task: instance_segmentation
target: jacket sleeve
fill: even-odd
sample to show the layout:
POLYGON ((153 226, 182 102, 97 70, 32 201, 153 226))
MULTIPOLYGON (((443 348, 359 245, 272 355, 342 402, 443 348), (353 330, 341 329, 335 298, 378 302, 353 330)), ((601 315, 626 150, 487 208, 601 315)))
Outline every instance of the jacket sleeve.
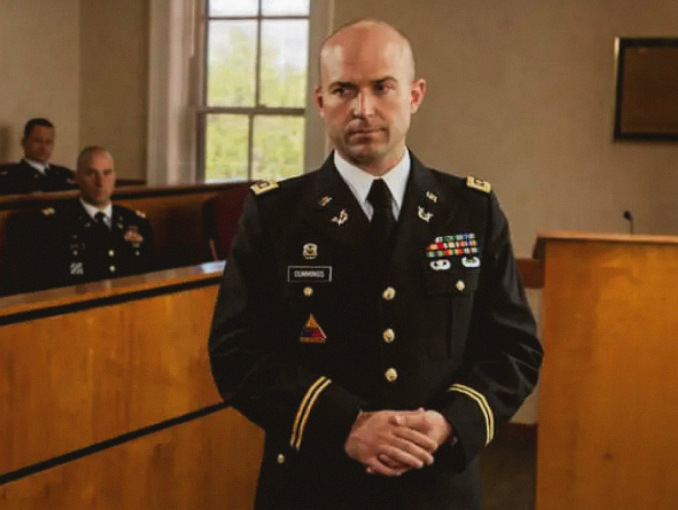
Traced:
POLYGON ((476 293, 467 346, 461 368, 436 406, 453 426, 458 443, 454 449, 461 452, 460 464, 465 465, 485 446, 493 439, 497 426, 509 420, 533 390, 537 382, 543 351, 537 336, 534 318, 526 299, 512 251, 507 220, 500 208, 495 196, 491 193, 488 203, 486 242, 483 254, 479 287, 476 293))
POLYGON ((223 398, 291 451, 343 454, 343 446, 363 402, 322 374, 313 373, 295 359, 295 343, 286 330, 285 307, 279 282, 278 265, 273 250, 270 229, 263 224, 258 201, 268 198, 250 196, 247 202, 226 268, 217 299, 209 342, 209 351, 213 376, 223 398))

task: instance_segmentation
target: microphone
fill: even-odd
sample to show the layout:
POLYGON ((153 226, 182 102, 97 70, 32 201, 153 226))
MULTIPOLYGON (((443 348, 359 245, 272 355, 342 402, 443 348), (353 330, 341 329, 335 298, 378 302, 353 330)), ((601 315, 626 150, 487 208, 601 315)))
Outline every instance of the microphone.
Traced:
POLYGON ((623 218, 630 222, 629 223, 630 234, 634 234, 634 221, 632 213, 628 210, 623 211, 623 218))

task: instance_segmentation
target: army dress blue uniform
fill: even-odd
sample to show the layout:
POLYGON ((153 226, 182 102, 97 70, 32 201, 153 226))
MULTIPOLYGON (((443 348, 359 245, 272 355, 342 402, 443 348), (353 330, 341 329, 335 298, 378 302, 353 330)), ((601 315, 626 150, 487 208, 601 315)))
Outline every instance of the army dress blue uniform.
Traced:
POLYGON ((259 509, 475 509, 480 507, 477 453, 491 441, 498 425, 511 417, 536 385, 542 352, 513 257, 506 220, 488 184, 471 178, 465 180, 426 168, 414 156, 396 228, 388 270, 380 271, 366 254, 368 219, 329 158, 320 170, 279 183, 260 183, 247 203, 226 269, 215 309, 209 347, 213 376, 224 399, 265 430, 266 436, 255 505, 259 509), (454 437, 436 452, 434 464, 394 478, 366 474, 364 466, 345 455, 344 443, 359 412, 385 409, 406 410, 421 407, 440 411, 454 427, 454 437))
POLYGON ((87 213, 79 199, 72 199, 54 207, 49 207, 41 211, 33 232, 34 242, 24 250, 22 278, 21 286, 30 290, 64 286, 148 272, 155 269, 155 253, 151 226, 143 213, 113 204, 110 226, 96 221, 87 213))
POLYGON ((40 191, 45 192, 73 190, 78 188, 74 180, 74 172, 66 167, 50 164, 47 167, 44 174, 36 169, 23 159, 19 163, 0 165, 0 195, 17 194, 27 194, 40 191))

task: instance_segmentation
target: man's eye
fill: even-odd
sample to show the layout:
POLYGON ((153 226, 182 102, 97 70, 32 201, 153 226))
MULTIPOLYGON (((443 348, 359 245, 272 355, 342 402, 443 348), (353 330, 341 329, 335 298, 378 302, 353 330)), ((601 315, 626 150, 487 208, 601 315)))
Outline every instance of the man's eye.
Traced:
POLYGON ((383 93, 387 92, 391 88, 388 84, 384 83, 377 83, 374 88, 376 93, 383 93))

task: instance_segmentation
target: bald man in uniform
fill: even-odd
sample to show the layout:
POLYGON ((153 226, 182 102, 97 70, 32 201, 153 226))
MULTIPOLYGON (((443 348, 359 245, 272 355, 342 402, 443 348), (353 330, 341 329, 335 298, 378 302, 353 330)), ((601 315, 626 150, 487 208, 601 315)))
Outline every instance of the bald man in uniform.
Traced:
POLYGON ((113 204, 111 198, 115 184, 114 159, 104 147, 92 146, 84 149, 78 157, 75 179, 80 189, 80 196, 42 210, 31 247, 23 252, 28 254, 20 260, 23 271, 21 286, 33 290, 77 284, 147 272, 155 269, 155 253, 151 226, 144 213, 113 204))
POLYGON ((426 81, 416 78, 411 46, 405 36, 383 22, 365 20, 343 27, 326 40, 320 54, 321 80, 314 97, 335 149, 319 170, 281 182, 255 183, 226 267, 215 310, 209 345, 213 376, 224 399, 265 430, 266 438, 256 497, 256 509, 480 509, 477 454, 493 439, 497 426, 511 417, 536 385, 542 352, 513 257, 507 221, 489 184, 474 177, 460 178, 425 167, 406 147, 406 133, 426 93, 426 81))

